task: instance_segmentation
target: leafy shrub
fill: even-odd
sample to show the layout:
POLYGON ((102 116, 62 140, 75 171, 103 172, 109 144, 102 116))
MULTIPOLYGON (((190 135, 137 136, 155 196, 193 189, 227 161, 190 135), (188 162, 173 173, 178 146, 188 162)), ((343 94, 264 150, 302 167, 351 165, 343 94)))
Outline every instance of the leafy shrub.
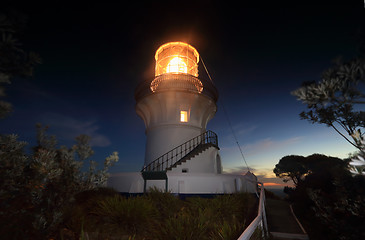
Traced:
POLYGON ((116 152, 106 159, 102 170, 96 170, 95 166, 95 162, 91 161, 89 171, 85 172, 81 172, 81 166, 84 161, 89 159, 93 152, 88 144, 90 137, 83 135, 77 138, 77 144, 70 148, 64 146, 58 147, 55 137, 49 136, 46 133, 47 128, 44 128, 39 125, 37 135, 38 145, 34 147, 32 154, 27 154, 24 149, 27 143, 17 141, 17 136, 13 135, 5 136, 0 134, 0 173, 1 177, 0 184, 0 232, 1 236, 7 239, 39 239, 50 238, 59 233, 61 225, 64 221, 66 209, 74 203, 75 195, 83 191, 93 189, 104 185, 108 176, 107 170, 114 162, 118 160, 118 156, 116 152))

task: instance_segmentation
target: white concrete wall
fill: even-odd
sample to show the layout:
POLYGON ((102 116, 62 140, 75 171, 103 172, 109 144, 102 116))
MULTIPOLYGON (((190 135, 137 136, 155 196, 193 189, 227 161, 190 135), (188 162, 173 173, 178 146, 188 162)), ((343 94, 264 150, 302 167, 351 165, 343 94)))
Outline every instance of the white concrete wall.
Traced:
POLYGON ((218 149, 214 147, 210 147, 198 155, 191 159, 172 169, 171 172, 176 173, 182 173, 183 169, 188 171, 188 173, 218 173, 217 163, 216 160, 218 154, 218 149))
POLYGON ((138 101, 136 105, 136 112, 144 121, 146 129, 146 135, 147 137, 145 155, 145 165, 147 165, 154 160, 172 149, 204 132, 205 132, 208 121, 214 116, 217 108, 215 102, 211 99, 201 94, 187 91, 164 91, 160 92, 156 92, 146 96, 138 101), (180 111, 188 111, 188 122, 180 122, 180 111))
MULTIPOLYGON (((247 192, 254 193, 257 189, 257 184, 250 176, 227 174, 194 173, 180 173, 168 172, 168 188, 172 193, 199 194, 220 194, 224 193, 247 192)), ((108 180, 108 186, 113 188, 120 192, 139 193, 143 192, 144 181, 140 172, 135 172, 133 173, 125 173, 113 174, 108 180)), ((165 190, 165 180, 149 180, 147 183, 147 189, 154 186, 162 190, 165 190)))

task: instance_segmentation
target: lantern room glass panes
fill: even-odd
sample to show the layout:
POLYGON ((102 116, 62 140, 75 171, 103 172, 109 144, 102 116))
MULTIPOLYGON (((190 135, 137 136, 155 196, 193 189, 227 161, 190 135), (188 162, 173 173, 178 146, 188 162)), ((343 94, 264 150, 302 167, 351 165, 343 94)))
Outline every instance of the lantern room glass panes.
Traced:
POLYGON ((198 77, 198 69, 199 55, 196 49, 190 45, 186 43, 180 42, 172 42, 162 45, 156 52, 155 58, 156 60, 155 76, 157 76, 168 73, 179 74, 183 73, 184 74, 189 74, 195 76, 193 77, 198 77))

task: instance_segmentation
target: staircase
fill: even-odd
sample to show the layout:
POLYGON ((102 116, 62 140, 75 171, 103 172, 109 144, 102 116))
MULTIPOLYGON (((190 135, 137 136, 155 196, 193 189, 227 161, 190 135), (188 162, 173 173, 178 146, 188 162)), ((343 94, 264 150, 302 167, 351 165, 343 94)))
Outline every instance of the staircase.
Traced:
POLYGON ((173 169, 196 156, 212 146, 218 148, 218 140, 217 135, 211 131, 207 131, 202 134, 197 136, 178 146, 166 153, 161 156, 146 166, 141 170, 144 181, 144 193, 146 190, 146 180, 166 180, 166 192, 167 190, 168 182, 166 172, 173 169))
POLYGON ((168 171, 173 169, 177 167, 185 162, 198 155, 210 147, 215 146, 211 143, 206 143, 204 144, 200 144, 196 147, 190 152, 178 161, 169 167, 165 169, 168 171))

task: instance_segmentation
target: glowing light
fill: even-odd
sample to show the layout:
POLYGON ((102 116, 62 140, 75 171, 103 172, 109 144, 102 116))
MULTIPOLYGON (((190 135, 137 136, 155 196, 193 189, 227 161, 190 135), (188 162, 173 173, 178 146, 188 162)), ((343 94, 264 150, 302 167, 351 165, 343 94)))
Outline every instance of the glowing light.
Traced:
POLYGON ((156 52, 155 57, 156 63, 155 72, 155 76, 157 76, 168 73, 173 73, 178 74, 178 73, 191 75, 198 78, 198 70, 199 54, 195 48, 190 45, 186 43, 180 42, 169 42, 159 47, 156 52))
POLYGON ((180 121, 183 122, 187 122, 188 121, 187 118, 187 111, 180 111, 180 121))
POLYGON ((174 57, 168 64, 166 69, 166 73, 187 73, 187 66, 185 62, 179 57, 174 57))
POLYGON ((155 67, 155 79, 151 82, 150 87, 151 91, 155 92, 159 90, 175 90, 173 89, 186 90, 201 93, 203 90, 203 84, 198 78, 198 69, 199 55, 196 49, 187 43, 179 42, 169 42, 159 47, 155 55, 156 64, 155 67))

